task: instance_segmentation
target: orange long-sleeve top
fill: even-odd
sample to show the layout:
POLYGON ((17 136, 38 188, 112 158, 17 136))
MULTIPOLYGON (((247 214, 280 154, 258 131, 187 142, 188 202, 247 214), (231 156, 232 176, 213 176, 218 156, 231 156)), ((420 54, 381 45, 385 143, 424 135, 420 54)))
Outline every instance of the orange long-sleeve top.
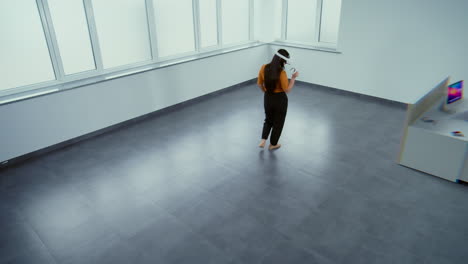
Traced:
MULTIPOLYGON (((274 93, 285 92, 287 89, 289 84, 287 75, 285 71, 283 70, 280 74, 279 82, 278 82, 274 91, 273 90, 274 93)), ((266 65, 262 65, 262 66, 259 72, 258 77, 257 84, 262 87, 263 91, 266 91, 266 88, 264 84, 264 70, 266 65)))

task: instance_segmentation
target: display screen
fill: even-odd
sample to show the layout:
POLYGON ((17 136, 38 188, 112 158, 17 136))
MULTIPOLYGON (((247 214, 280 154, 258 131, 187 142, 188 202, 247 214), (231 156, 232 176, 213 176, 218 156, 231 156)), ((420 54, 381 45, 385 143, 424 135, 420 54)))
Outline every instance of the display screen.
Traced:
POLYGON ((447 104, 450 104, 455 102, 461 99, 462 98, 463 88, 463 81, 458 81, 460 82, 457 82, 448 86, 448 91, 447 104))

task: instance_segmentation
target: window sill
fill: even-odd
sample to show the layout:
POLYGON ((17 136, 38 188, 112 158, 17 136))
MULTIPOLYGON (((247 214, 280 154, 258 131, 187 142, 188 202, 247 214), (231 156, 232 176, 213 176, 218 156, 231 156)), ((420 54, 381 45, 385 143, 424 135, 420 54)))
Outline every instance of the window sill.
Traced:
POLYGON ((332 53, 341 54, 342 52, 335 48, 331 47, 322 47, 317 45, 301 43, 290 42, 288 41, 277 40, 269 43, 271 45, 283 46, 297 48, 326 52, 332 53))
POLYGON ((21 92, 16 92, 10 95, 0 96, 0 106, 37 97, 51 94, 77 88, 88 85, 132 75, 154 70, 172 66, 197 60, 211 57, 260 46, 267 45, 270 44, 256 41, 255 41, 242 44, 209 51, 203 51, 199 53, 182 57, 168 59, 156 62, 152 62, 135 67, 128 68, 124 70, 119 70, 77 80, 60 82, 56 81, 48 82, 36 85, 25 91, 21 92))

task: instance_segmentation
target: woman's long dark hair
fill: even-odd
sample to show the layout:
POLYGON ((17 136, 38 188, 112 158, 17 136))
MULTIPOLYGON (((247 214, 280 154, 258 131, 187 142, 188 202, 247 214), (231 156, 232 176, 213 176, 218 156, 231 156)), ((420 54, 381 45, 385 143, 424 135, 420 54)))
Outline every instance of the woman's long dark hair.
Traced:
MULTIPOLYGON (((276 55, 274 55, 270 63, 265 66, 264 73, 264 79, 266 90, 269 92, 273 92, 279 80, 280 74, 283 69, 286 62, 285 60, 276 55)), ((284 49, 279 49, 278 53, 288 58, 289 58, 289 53, 284 49)))

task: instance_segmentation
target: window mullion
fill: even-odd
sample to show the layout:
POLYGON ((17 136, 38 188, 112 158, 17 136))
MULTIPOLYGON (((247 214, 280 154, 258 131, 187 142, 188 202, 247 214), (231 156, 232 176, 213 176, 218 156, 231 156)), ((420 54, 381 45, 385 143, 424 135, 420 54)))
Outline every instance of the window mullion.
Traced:
POLYGON ((316 29, 315 38, 317 45, 320 41, 320 36, 321 24, 322 12, 323 0, 317 0, 317 8, 315 28, 316 29))
POLYGON ((287 36, 287 20, 288 4, 288 0, 282 0, 282 16, 281 33, 281 38, 282 40, 286 40, 287 36))
POLYGON ((217 23, 218 43, 218 47, 221 48, 223 47, 222 38, 222 0, 217 0, 217 23))
POLYGON ((93 8, 92 5, 91 0, 83 0, 88 27, 88 29, 90 36, 94 59, 97 71, 102 73, 103 69, 103 63, 102 56, 100 48, 99 41, 94 14, 93 8))
POLYGON ((254 0, 249 0, 249 41, 253 41, 254 39, 254 0))
POLYGON ((47 0, 36 0, 36 2, 38 9, 44 33, 49 51, 49 53, 53 68, 56 80, 62 81, 65 75, 63 65, 58 47, 58 45, 55 32, 51 18, 48 6, 47 0))
POLYGON ((158 51, 157 32, 155 20, 155 15, 154 11, 153 0, 145 0, 147 19, 149 32, 151 49, 152 60, 154 61, 158 61, 159 59, 158 51))
POLYGON ((196 52, 199 52, 201 48, 201 36, 200 27, 201 29, 200 22, 200 13, 199 0, 192 0, 193 20, 194 37, 195 49, 196 52))

